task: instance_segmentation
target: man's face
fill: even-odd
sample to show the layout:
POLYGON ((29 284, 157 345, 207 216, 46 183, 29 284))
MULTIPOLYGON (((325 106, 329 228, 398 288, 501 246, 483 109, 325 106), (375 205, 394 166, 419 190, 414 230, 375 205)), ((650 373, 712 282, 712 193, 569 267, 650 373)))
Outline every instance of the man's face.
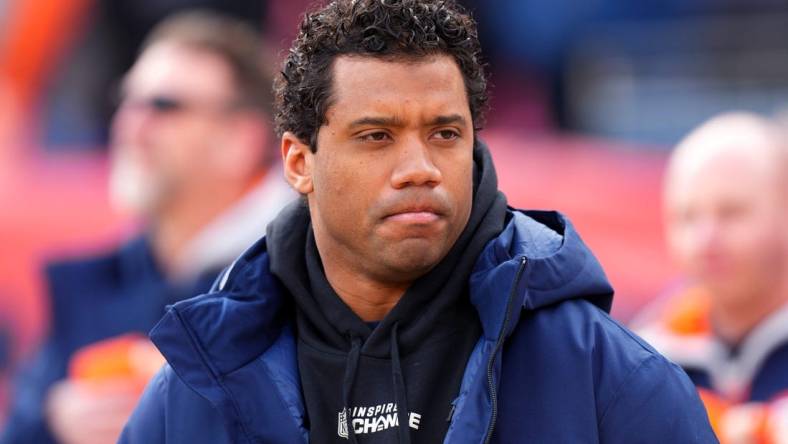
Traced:
POLYGON ((701 161, 687 159, 677 165, 668 186, 666 199, 668 238, 671 249, 687 273, 709 289, 716 299, 730 307, 754 302, 751 298, 775 288, 784 270, 786 248, 784 229, 785 207, 774 165, 764 158, 740 150, 732 153, 723 153, 701 161))
POLYGON ((235 97, 235 87, 230 70, 221 58, 210 53, 167 42, 155 43, 143 53, 124 80, 120 107, 113 120, 111 136, 112 154, 111 193, 115 202, 136 212, 149 216, 157 214, 187 195, 201 193, 212 176, 212 167, 226 129, 224 116, 235 97))
POLYGON ((470 111, 461 73, 450 56, 436 56, 412 62, 342 56, 333 65, 333 101, 326 114, 326 124, 319 129, 316 154, 308 154, 307 162, 311 170, 311 189, 306 190, 316 238, 323 260, 338 261, 339 266, 364 274, 380 282, 408 282, 424 274, 441 260, 456 241, 468 221, 472 202, 472 157, 474 134, 470 111))

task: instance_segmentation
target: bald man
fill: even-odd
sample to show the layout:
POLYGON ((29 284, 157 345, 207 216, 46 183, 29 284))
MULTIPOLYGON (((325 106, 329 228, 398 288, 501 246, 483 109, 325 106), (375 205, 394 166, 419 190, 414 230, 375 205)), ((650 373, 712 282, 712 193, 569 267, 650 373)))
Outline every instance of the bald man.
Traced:
POLYGON ((721 442, 738 443, 786 442, 767 439, 788 439, 788 265, 788 148, 783 130, 772 121, 750 113, 728 113, 711 119, 689 135, 678 145, 669 162, 664 189, 664 210, 669 248, 688 279, 681 289, 648 309, 635 324, 635 328, 660 351, 682 366, 699 389, 721 442))

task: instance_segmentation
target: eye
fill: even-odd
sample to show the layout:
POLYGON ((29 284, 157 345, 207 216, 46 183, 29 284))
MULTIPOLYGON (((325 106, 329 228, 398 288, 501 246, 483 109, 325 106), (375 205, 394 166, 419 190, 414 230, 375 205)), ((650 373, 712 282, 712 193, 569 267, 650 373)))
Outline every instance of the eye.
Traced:
POLYGON ((376 132, 367 133, 360 136, 360 140, 367 142, 380 142, 385 141, 390 139, 390 136, 386 132, 380 131, 374 131, 376 132))
POLYGON ((460 133, 455 130, 451 129, 443 129, 436 132, 435 135, 439 140, 445 141, 449 141, 454 140, 460 137, 460 133))

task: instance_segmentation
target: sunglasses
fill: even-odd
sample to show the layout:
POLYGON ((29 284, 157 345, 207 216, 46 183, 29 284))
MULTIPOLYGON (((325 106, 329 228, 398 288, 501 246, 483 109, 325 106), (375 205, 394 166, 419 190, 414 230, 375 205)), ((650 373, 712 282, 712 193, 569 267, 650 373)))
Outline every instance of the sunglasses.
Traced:
POLYGON ((153 96, 143 101, 145 107, 157 113, 171 113, 184 110, 188 107, 185 101, 173 97, 163 96, 153 96))
POLYGON ((152 114, 163 115, 180 113, 185 111, 198 110, 223 113, 233 111, 243 107, 243 104, 237 101, 217 102, 203 102, 193 101, 163 94, 156 94, 148 97, 136 98, 121 97, 117 100, 116 107, 127 106, 138 109, 150 111, 152 114))

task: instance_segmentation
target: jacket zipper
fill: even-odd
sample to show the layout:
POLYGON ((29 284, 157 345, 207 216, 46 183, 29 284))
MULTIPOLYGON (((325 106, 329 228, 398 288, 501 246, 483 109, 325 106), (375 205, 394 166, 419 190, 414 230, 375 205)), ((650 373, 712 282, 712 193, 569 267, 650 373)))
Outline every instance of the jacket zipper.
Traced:
POLYGON ((490 391, 492 406, 492 410, 491 419, 484 442, 486 444, 490 443, 497 418, 498 411, 497 408, 497 393, 495 389, 493 370, 495 360, 498 353, 503 344, 505 334, 511 315, 512 303, 514 299, 515 293, 524 270, 527 263, 527 258, 522 257, 517 271, 515 277, 514 282, 507 300, 506 311, 502 327, 491 356, 487 365, 487 373, 488 387, 490 391))

